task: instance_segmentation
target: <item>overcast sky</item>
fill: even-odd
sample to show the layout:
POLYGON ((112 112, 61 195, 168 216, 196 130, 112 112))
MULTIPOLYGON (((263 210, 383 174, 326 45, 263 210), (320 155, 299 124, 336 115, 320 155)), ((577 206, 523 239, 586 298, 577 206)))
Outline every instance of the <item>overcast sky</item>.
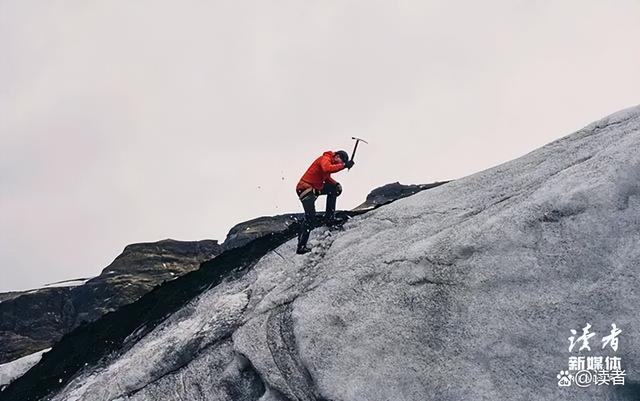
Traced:
POLYGON ((524 0, 318 1, 0 0, 0 291, 32 288, 51 281, 96 275, 129 244, 171 238, 184 240, 215 239, 222 241, 233 224, 256 217, 301 210, 293 188, 310 162, 325 150, 352 149, 351 135, 370 141, 359 148, 354 169, 334 175, 345 187, 338 208, 351 208, 361 203, 371 189, 389 182, 422 183, 461 177, 519 156, 620 109, 640 103, 640 0, 524 0))

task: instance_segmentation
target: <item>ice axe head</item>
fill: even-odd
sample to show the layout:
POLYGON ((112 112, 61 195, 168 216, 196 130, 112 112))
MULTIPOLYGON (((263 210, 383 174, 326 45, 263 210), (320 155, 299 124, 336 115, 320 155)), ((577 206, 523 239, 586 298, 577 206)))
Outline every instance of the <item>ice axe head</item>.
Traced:
POLYGON ((365 140, 361 138, 356 137, 352 137, 352 139, 356 141, 355 144, 350 160, 352 160, 353 161, 359 142, 363 142, 368 144, 369 143, 365 140))

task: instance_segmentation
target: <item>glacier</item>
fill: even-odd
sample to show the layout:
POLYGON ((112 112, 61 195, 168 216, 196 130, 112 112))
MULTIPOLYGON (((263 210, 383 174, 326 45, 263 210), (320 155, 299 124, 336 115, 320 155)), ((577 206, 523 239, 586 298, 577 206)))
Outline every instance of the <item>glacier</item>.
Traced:
POLYGON ((288 240, 250 266, 230 273, 148 329, 130 333, 123 346, 97 361, 92 361, 44 399, 55 401, 243 400, 275 401, 302 400, 404 401, 447 400, 637 400, 640 393, 640 301, 638 268, 640 261, 640 106, 618 112, 515 160, 411 196, 350 219, 341 230, 317 229, 312 232, 312 254, 295 256, 295 239, 288 240), (591 354, 568 351, 570 329, 580 332, 588 322, 598 335, 591 340, 592 355, 618 356, 626 369, 625 386, 559 387, 558 376, 570 357, 591 354), (612 322, 622 329, 619 350, 601 349, 600 337, 609 333, 612 322))

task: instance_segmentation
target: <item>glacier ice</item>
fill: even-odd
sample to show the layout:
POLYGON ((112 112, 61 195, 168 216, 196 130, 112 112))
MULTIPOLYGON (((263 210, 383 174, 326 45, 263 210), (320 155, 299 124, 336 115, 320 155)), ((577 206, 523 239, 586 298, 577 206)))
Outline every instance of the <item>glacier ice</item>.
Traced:
POLYGON ((256 265, 203 293, 128 348, 84 370, 51 398, 55 401, 170 400, 373 400, 632 400, 640 379, 640 339, 639 311, 640 214, 640 107, 634 107, 606 118, 517 159, 415 195, 349 220, 342 231, 314 230, 312 240, 317 252, 297 257, 293 239, 263 257, 256 265), (558 387, 555 375, 567 366, 569 330, 588 322, 603 331, 615 322, 623 331, 618 354, 628 368, 625 387, 600 386, 587 389, 558 387))

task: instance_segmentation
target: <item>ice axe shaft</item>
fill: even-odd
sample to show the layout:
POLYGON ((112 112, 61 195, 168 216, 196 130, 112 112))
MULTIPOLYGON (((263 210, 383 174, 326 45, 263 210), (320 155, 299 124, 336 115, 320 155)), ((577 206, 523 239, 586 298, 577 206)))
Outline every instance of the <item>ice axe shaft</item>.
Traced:
POLYGON ((350 160, 353 161, 355 156, 356 151, 359 143, 361 141, 368 144, 369 143, 365 140, 361 138, 356 137, 352 137, 353 140, 357 140, 356 141, 350 160))

